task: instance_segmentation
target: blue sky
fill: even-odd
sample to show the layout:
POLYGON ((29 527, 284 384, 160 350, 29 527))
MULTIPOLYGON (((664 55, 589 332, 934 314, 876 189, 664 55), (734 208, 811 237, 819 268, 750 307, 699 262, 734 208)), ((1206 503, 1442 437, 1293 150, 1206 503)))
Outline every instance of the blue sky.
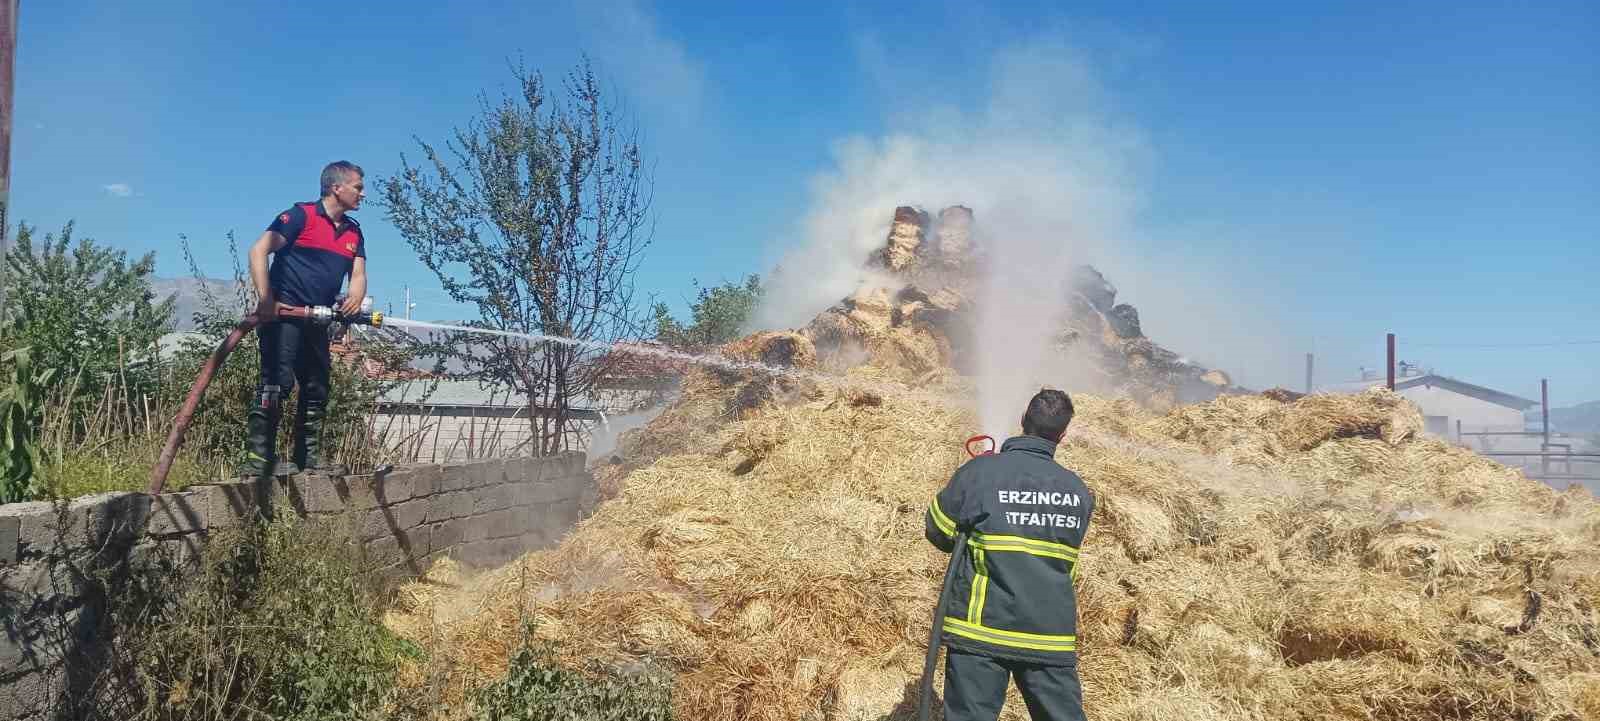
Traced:
MULTIPOLYGON (((1117 208, 1098 242, 1072 250, 1100 257, 1155 339, 1253 384, 1298 387, 1305 352, 1316 352, 1321 380, 1346 380, 1383 362, 1383 333, 1399 333, 1402 356, 1465 380, 1536 398, 1539 377, 1549 377, 1556 406, 1600 398, 1600 344, 1510 348, 1453 347, 1600 340, 1600 208, 1600 11, 1591 3, 1389 3, 1310 10, 1279 4, 1220 3, 930 4, 920 10, 815 2, 775 8, 746 4, 388 2, 386 10, 341 3, 86 2, 25 4, 21 11, 13 152, 13 217, 49 230, 75 218, 81 233, 135 252, 156 251, 162 275, 183 275, 176 237, 187 234, 208 274, 227 275, 226 232, 247 244, 282 207, 310 197, 322 163, 348 157, 381 179, 420 138, 438 141, 475 111, 478 92, 504 90, 511 56, 556 76, 587 51, 627 98, 655 164, 657 232, 637 284, 680 308, 694 278, 713 283, 767 271, 790 249, 816 242, 806 224, 832 208, 820 199, 872 171, 853 165, 850 138, 880 148, 890 137, 941 138, 939 128, 981 115, 980 135, 1017 136, 1040 146, 1075 142, 1047 119, 1085 117, 1118 147, 1092 149, 1117 208)), ((396 303, 408 284, 425 319, 456 313, 372 205, 364 210, 373 296, 396 303)))

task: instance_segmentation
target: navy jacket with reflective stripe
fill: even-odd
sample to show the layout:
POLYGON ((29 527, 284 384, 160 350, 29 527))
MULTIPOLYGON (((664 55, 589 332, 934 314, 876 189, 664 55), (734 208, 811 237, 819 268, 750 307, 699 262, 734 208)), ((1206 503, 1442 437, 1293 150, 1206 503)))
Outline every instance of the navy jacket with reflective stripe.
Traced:
POLYGON ((1021 436, 1008 439, 997 454, 977 457, 964 464, 932 502, 926 514, 926 537, 944 552, 953 551, 956 528, 969 528, 968 554, 955 569, 951 595, 945 602, 944 642, 953 650, 1047 665, 1076 665, 1077 606, 1074 584, 1078 556, 1093 510, 1094 498, 1080 478, 1054 461, 1055 444, 1039 437, 1021 436))

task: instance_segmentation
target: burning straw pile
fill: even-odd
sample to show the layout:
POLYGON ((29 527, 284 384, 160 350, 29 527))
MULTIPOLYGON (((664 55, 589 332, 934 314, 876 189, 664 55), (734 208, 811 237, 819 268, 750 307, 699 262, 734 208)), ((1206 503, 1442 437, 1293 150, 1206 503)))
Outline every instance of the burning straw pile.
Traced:
MULTIPOLYGON (((1349 397, 1310 396, 1290 404, 1258 396, 1233 396, 1155 416, 1126 401, 1077 397, 1078 415, 1057 458, 1080 473, 1099 498, 1079 580, 1081 671, 1090 719, 1463 719, 1549 721, 1600 718, 1600 510, 1587 492, 1555 492, 1513 470, 1420 434, 1421 418, 1404 399, 1380 390, 1349 397)), ((911 718, 926 632, 945 558, 923 540, 923 510, 964 457, 959 443, 976 426, 970 413, 931 395, 969 393, 953 384, 900 395, 870 367, 852 374, 865 391, 704 375, 692 380, 682 401, 643 432, 658 441, 602 505, 557 547, 452 588, 426 583, 411 585, 392 625, 444 656, 452 698, 502 672, 524 615, 575 664, 597 659, 625 668, 651 661, 675 673, 678 717, 699 720, 911 718)), ((1027 718, 1018 698, 1011 699, 1004 718, 1027 718)), ((464 701, 440 715, 462 715, 464 701)))

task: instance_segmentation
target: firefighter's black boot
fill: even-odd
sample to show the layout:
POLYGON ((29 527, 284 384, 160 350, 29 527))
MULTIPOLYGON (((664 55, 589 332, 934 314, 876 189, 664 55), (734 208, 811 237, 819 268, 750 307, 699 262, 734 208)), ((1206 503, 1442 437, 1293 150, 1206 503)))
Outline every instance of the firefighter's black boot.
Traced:
POLYGON ((309 472, 340 476, 346 475, 346 469, 332 462, 331 454, 326 455, 322 435, 323 425, 326 415, 326 403, 322 401, 301 402, 296 418, 294 462, 302 469, 309 472))
POLYGON ((278 386, 263 386, 247 415, 246 458, 240 469, 240 477, 259 479, 269 476, 291 475, 297 471, 292 464, 278 461, 275 446, 276 432, 281 416, 281 392, 278 386))

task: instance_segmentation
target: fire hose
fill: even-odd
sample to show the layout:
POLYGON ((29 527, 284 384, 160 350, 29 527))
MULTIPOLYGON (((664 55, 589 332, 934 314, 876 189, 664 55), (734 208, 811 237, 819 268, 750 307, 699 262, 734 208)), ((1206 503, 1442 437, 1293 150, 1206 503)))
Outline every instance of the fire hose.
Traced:
MULTIPOLYGON (((147 491, 151 494, 161 493, 186 431, 190 424, 207 387, 228 356, 250 331, 260 324, 258 316, 252 313, 241 319, 216 348, 202 367, 179 412, 154 470, 147 491)), ((292 306, 277 304, 277 317, 299 319, 320 325, 326 325, 335 322, 381 326, 384 319, 381 312, 369 311, 347 314, 326 306, 292 306)))
MULTIPOLYGON (((920 688, 917 719, 921 721, 930 720, 933 677, 942 640, 946 603, 952 587, 955 570, 965 554, 969 532, 982 517, 957 527, 954 542, 932 619, 920 688)), ((970 457, 994 454, 996 447, 995 440, 986 434, 969 438, 964 446, 970 457), (988 447, 980 451, 973 451, 974 444, 985 440, 988 447)))

